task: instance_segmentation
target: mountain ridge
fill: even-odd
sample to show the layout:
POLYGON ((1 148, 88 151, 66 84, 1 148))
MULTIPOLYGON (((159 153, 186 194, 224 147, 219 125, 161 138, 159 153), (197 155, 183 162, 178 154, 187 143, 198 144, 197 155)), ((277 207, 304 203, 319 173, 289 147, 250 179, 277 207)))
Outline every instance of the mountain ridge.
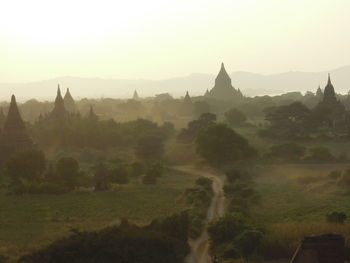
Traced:
MULTIPOLYGON (((56 93, 57 84, 59 83, 65 93, 65 88, 70 88, 72 95, 76 98, 99 98, 103 97, 122 98, 131 98, 134 91, 136 89, 141 97, 149 97, 161 93, 169 93, 176 97, 184 96, 187 90, 193 96, 203 95, 207 89, 212 89, 216 75, 203 73, 192 73, 188 75, 159 80, 143 79, 116 79, 112 78, 63 76, 44 80, 25 83, 0 83, 0 88, 1 92, 0 97, 1 100, 8 100, 11 94, 16 94, 20 101, 36 98, 40 100, 53 100, 56 93)), ((243 71, 235 71, 230 74, 233 86, 240 89, 245 96, 277 95, 283 93, 296 91, 304 93, 307 91, 315 92, 319 85, 323 88, 326 85, 328 72, 331 73, 333 83, 337 93, 348 93, 350 86, 350 64, 339 68, 327 71, 315 72, 291 71, 273 74, 262 74, 243 71)))

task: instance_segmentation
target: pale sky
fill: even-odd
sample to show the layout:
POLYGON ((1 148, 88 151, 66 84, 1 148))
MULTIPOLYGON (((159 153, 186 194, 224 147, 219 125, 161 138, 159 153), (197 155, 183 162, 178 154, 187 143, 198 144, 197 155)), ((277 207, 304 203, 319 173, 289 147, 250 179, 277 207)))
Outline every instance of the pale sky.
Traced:
POLYGON ((266 74, 278 73, 292 70, 301 71, 323 71, 350 64, 350 0, 172 0, 26 0, 2 0, 0 6, 0 82, 25 82, 67 76, 137 79, 160 79, 187 75, 195 72, 216 74, 222 61, 226 64, 228 71, 247 71, 266 74))

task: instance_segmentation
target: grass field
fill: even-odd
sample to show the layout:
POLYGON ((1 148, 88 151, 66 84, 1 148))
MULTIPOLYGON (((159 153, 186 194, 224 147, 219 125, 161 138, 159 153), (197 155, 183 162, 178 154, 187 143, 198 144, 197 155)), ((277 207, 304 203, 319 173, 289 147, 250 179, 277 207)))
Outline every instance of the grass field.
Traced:
POLYGON ((311 190, 310 185, 302 184, 296 179, 301 176, 324 177, 331 171, 337 169, 341 170, 347 168, 347 165, 326 164, 322 165, 293 165, 283 164, 279 165, 263 166, 259 168, 260 174, 256 179, 256 188, 262 196, 261 204, 253 208, 251 216, 252 220, 265 228, 266 232, 264 239, 263 252, 267 255, 273 255, 273 257, 285 257, 290 258, 304 236, 311 235, 315 235, 332 232, 343 234, 348 241, 350 238, 350 222, 349 218, 344 224, 333 224, 325 222, 327 213, 334 211, 341 211, 346 213, 350 218, 350 196, 336 194, 321 188, 319 191, 311 190))
POLYGON ((337 169, 346 169, 346 165, 290 165, 284 164, 282 165, 274 165, 261 168, 261 174, 257 179, 256 189, 260 192, 262 199, 261 205, 254 208, 253 212, 255 218, 261 222, 270 223, 304 222, 311 221, 324 221, 327 213, 333 211, 345 211, 350 217, 350 196, 333 194, 321 189, 319 190, 314 190, 308 185, 298 183, 297 178, 301 176, 316 176, 325 177, 331 171, 337 169))
POLYGON ((39 195, 9 196, 0 191, 0 255, 5 255, 13 258, 49 243, 58 238, 69 234, 71 228, 82 230, 93 230, 102 228, 106 226, 118 223, 122 217, 139 224, 145 224, 158 217, 163 217, 186 209, 187 205, 182 195, 185 189, 194 184, 195 176, 172 170, 169 170, 159 181, 157 185, 152 186, 144 185, 134 182, 124 186, 115 191, 103 192, 77 192, 60 195, 39 195))

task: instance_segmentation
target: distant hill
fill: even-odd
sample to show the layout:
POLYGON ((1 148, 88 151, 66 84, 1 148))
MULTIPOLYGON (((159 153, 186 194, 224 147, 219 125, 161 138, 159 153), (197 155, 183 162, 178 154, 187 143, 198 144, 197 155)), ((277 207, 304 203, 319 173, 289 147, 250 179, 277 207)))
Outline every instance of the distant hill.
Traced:
MULTIPOLYGON (((211 89, 214 84, 215 75, 195 73, 187 76, 161 80, 147 80, 141 79, 133 80, 71 77, 62 77, 36 82, 16 84, 0 83, 0 100, 9 100, 11 94, 15 93, 20 101, 28 100, 32 98, 53 100, 56 93, 57 84, 60 83, 64 93, 66 88, 69 87, 74 98, 94 97, 131 98, 135 89, 141 97, 153 96, 156 94, 168 92, 176 97, 184 96, 188 89, 191 96, 203 95, 207 89, 211 89)), ((298 91, 302 92, 311 91, 315 92, 318 86, 324 87, 327 80, 327 72, 297 72, 292 71, 286 73, 266 75, 244 72, 234 72, 230 74, 234 88, 240 88, 242 92, 245 96, 275 95, 292 91, 298 91)), ((332 81, 337 92, 342 94, 347 93, 350 89, 350 66, 344 67, 329 71, 332 75, 332 81)))

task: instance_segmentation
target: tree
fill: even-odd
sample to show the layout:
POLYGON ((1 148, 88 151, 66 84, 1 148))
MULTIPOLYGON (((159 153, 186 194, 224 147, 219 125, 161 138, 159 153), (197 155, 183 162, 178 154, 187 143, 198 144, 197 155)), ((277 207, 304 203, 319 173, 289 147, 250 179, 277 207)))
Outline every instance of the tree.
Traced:
POLYGON ((56 167, 58 177, 62 184, 72 190, 73 189, 77 186, 79 177, 81 175, 79 169, 79 163, 74 158, 68 157, 63 157, 58 160, 56 167))
POLYGON ((125 184, 127 184, 129 181, 127 168, 121 165, 119 167, 112 169, 111 174, 114 182, 120 185, 125 184))
POLYGON ((314 128, 311 123, 311 111, 305 105, 300 102, 295 102, 289 105, 284 105, 277 107, 270 108, 266 113, 265 119, 270 122, 271 126, 269 130, 272 132, 274 136, 289 137, 293 137, 305 134, 314 128))
POLYGON ((233 108, 231 109, 225 113, 225 119, 226 123, 227 123, 231 126, 239 126, 245 123, 247 119, 247 118, 244 114, 244 113, 237 109, 233 108))
POLYGON ((46 162, 45 157, 43 152, 39 150, 29 150, 25 151, 16 153, 10 157, 6 163, 6 170, 12 181, 12 184, 16 185, 20 184, 24 182, 40 182, 43 176, 44 171, 46 166, 46 162))
POLYGON ((138 140, 135 151, 136 154, 139 158, 147 160, 158 160, 162 158, 164 151, 164 145, 161 137, 155 136, 149 135, 151 136, 145 136, 138 140))
POLYGON ((209 113, 204 113, 196 120, 194 120, 188 123, 187 128, 181 130, 180 134, 178 136, 178 140, 182 142, 192 142, 197 136, 200 131, 210 126, 215 124, 217 118, 215 114, 209 113))
POLYGON ((197 153, 211 164, 215 166, 220 166, 234 163, 240 160, 244 160, 253 157, 256 153, 255 149, 249 145, 247 140, 225 125, 223 124, 218 124, 210 126, 206 129, 201 131, 198 136, 196 142, 196 149, 197 153))
POLYGON ((343 224, 347 217, 345 213, 343 212, 339 212, 335 211, 333 212, 332 212, 328 214, 327 215, 326 220, 327 218, 327 222, 332 223, 343 224))
POLYGON ((240 214, 234 213, 230 213, 232 214, 226 214, 225 216, 218 219, 210 223, 207 230, 210 238, 214 245, 218 245, 224 243, 232 241, 233 239, 245 230, 247 229, 247 226, 245 222, 245 218, 240 214))
POLYGON ((106 166, 103 162, 101 162, 99 163, 93 167, 94 177, 95 186, 95 190, 99 191, 103 191, 108 189, 109 187, 110 178, 109 177, 109 172, 106 166))

